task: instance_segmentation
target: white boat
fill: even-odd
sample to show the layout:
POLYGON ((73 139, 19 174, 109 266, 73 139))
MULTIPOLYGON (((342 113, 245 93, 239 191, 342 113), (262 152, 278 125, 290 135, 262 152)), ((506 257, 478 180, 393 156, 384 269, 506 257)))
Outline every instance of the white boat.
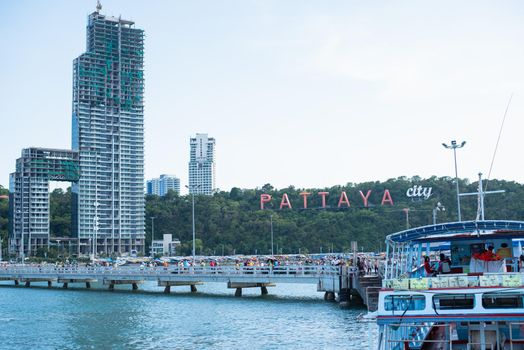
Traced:
POLYGON ((449 223, 421 227, 388 235, 386 239, 387 257, 382 288, 379 294, 377 321, 380 331, 378 348, 382 350, 427 349, 481 349, 524 349, 524 270, 519 265, 524 237, 524 221, 481 220, 449 223), (442 272, 434 276, 424 268, 424 257, 437 255, 443 253, 452 259, 449 273, 442 272), (479 252, 493 245, 495 256, 479 252), (447 250, 438 252, 434 248, 447 250))

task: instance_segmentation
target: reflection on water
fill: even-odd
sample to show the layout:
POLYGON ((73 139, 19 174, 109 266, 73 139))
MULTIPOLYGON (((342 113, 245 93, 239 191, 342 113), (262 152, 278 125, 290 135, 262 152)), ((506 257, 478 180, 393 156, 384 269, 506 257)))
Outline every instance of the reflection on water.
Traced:
POLYGON ((130 292, 130 286, 122 286, 115 292, 100 290, 103 286, 95 284, 95 290, 86 290, 79 287, 73 290, 15 287, 1 287, 0 310, 0 349, 26 348, 51 349, 243 349, 373 349, 369 341, 377 337, 377 326, 372 323, 358 323, 355 318, 365 309, 342 309, 335 303, 324 302, 322 293, 318 293, 313 285, 278 285, 274 288, 268 288, 270 295, 260 296, 260 288, 245 289, 242 298, 234 298, 234 290, 225 288, 225 284, 213 283, 198 286, 199 293, 189 293, 189 287, 174 287, 170 295, 163 294, 162 289, 151 282, 140 286, 141 292, 130 292))

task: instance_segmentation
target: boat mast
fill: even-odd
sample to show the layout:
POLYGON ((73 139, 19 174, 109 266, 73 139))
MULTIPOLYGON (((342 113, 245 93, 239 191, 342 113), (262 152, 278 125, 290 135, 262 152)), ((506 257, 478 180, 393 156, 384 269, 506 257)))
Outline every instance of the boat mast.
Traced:
POLYGON ((480 220, 483 221, 485 220, 484 209, 484 199, 486 194, 504 193, 505 191, 506 190, 486 191, 483 190, 482 173, 479 173, 479 181, 478 190, 477 192, 467 193, 461 193, 460 196, 467 196, 476 195, 478 198, 478 205, 476 221, 480 220))

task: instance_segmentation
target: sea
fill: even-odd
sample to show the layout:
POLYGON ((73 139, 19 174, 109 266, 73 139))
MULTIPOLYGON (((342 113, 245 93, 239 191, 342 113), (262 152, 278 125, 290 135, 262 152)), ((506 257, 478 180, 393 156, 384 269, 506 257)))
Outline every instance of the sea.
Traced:
POLYGON ((316 286, 305 284, 281 284, 268 288, 269 294, 262 296, 259 288, 244 289, 242 297, 234 297, 234 289, 228 289, 225 283, 210 283, 199 285, 197 293, 191 293, 189 286, 172 288, 170 294, 164 294, 163 289, 152 282, 141 284, 138 291, 132 291, 129 285, 119 286, 112 292, 107 290, 107 286, 96 283, 88 290, 81 284, 70 284, 67 290, 58 285, 48 288, 46 283, 34 283, 28 288, 22 285, 15 287, 12 282, 1 282, 0 287, 0 349, 359 349, 375 349, 379 330, 375 323, 359 321, 358 316, 366 312, 365 308, 342 308, 335 302, 324 301, 322 292, 316 292, 316 286))

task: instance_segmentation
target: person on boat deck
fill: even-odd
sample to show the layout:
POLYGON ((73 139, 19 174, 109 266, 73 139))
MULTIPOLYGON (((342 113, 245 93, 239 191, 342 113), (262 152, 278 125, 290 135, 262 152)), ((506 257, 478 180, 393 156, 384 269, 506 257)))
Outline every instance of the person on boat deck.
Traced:
POLYGON ((437 272, 438 271, 435 271, 430 263, 430 259, 429 256, 425 256, 424 259, 424 267, 426 274, 426 276, 431 277, 432 277, 436 276, 437 272))
POLYGON ((502 258, 512 258, 512 253, 510 249, 507 244, 508 243, 502 243, 500 248, 497 250, 496 254, 502 258))
POLYGON ((441 253, 440 256, 440 260, 438 268, 438 273, 441 274, 447 274, 451 273, 451 261, 445 254, 441 253))
POLYGON ((490 245, 487 250, 486 250, 480 254, 479 255, 478 259, 485 261, 494 261, 503 259, 498 255, 493 252, 494 247, 490 245))

